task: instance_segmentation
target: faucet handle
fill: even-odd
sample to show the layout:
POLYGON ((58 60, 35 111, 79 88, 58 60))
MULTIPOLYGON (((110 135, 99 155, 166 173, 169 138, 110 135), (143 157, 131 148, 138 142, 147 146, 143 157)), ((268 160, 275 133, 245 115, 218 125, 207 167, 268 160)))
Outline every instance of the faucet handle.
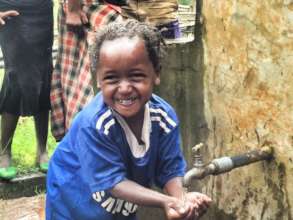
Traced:
POLYGON ((205 145, 202 143, 200 143, 196 145, 192 148, 192 153, 195 155, 201 155, 201 148, 205 145))
POLYGON ((196 167, 202 167, 204 166, 203 157, 202 159, 201 148, 205 145, 202 143, 200 143, 196 145, 192 148, 193 158, 194 156, 194 162, 193 166, 196 167))

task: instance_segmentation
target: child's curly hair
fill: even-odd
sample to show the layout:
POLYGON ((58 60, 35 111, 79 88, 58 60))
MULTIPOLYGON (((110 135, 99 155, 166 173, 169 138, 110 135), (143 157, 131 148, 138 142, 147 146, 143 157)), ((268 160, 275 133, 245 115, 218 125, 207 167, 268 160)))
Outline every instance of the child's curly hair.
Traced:
POLYGON ((148 52, 149 59, 150 59, 156 72, 160 72, 161 68, 161 61, 165 53, 165 43, 158 29, 154 27, 149 24, 130 19, 125 21, 119 22, 113 22, 99 30, 94 37, 93 44, 90 48, 91 72, 94 77, 97 72, 97 68, 100 52, 101 47, 104 41, 109 41, 124 37, 132 38, 137 36, 145 42, 145 46, 148 52))

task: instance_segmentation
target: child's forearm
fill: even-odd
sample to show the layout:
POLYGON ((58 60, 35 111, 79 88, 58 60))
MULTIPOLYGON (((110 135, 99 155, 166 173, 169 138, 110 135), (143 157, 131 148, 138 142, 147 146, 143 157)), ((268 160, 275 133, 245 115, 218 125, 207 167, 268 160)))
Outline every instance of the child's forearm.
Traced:
POLYGON ((117 184, 111 191, 112 195, 118 198, 134 203, 138 205, 150 206, 164 208, 166 207, 168 203, 175 202, 176 202, 176 199, 172 197, 144 187, 134 182, 129 180, 125 180, 117 184))
POLYGON ((182 178, 180 177, 175 177, 167 182, 164 187, 164 191, 169 195, 179 199, 183 199, 182 198, 185 192, 182 184, 182 178))

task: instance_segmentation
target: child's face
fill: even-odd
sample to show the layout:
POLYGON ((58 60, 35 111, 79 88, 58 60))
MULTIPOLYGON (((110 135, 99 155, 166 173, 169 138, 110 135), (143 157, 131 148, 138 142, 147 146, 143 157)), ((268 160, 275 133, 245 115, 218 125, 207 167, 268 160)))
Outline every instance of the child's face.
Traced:
POLYGON ((148 56, 148 54, 143 41, 137 37, 129 39, 129 38, 124 37, 110 41, 105 41, 102 46, 100 51, 100 55, 97 73, 98 79, 103 96, 106 103, 123 117, 127 120, 135 119, 139 119, 143 118, 144 106, 149 99, 152 93, 154 84, 159 84, 159 78, 158 73, 156 73, 152 64, 148 56))

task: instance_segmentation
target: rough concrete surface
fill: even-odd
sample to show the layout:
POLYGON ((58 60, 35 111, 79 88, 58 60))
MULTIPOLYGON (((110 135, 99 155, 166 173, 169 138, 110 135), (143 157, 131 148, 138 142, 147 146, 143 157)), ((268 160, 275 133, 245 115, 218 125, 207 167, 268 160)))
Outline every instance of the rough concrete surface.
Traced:
POLYGON ((209 144, 207 157, 212 158, 227 155, 232 155, 258 148, 267 144, 273 146, 275 153, 275 159, 270 162, 262 162, 237 169, 229 173, 207 179, 203 190, 213 197, 217 208, 229 215, 233 215, 240 220, 254 219, 259 220, 283 220, 292 219, 293 213, 293 93, 293 0, 280 1, 276 0, 264 1, 253 1, 249 0, 233 1, 208 0, 203 2, 204 32, 203 36, 204 52, 204 110, 209 132, 205 141, 209 144))
POLYGON ((184 153, 191 168, 192 160, 191 147, 200 142, 208 144, 203 152, 206 163, 215 158, 225 156, 233 156, 269 145, 274 148, 274 160, 260 162, 236 169, 228 173, 207 177, 203 180, 193 181, 192 187, 211 196, 214 202, 204 219, 219 220, 289 220, 293 218, 293 88, 293 0, 254 1, 248 0, 234 1, 202 0, 202 17, 203 23, 199 32, 196 32, 195 41, 184 45, 173 45, 168 48, 168 58, 164 66, 158 93, 174 106, 180 119, 184 153))
POLYGON ((45 218, 45 213, 44 209, 45 205, 45 196, 43 195, 37 195, 39 196, 29 197, 24 197, 16 199, 8 200, 0 200, 0 219, 3 220, 44 220, 45 218))

